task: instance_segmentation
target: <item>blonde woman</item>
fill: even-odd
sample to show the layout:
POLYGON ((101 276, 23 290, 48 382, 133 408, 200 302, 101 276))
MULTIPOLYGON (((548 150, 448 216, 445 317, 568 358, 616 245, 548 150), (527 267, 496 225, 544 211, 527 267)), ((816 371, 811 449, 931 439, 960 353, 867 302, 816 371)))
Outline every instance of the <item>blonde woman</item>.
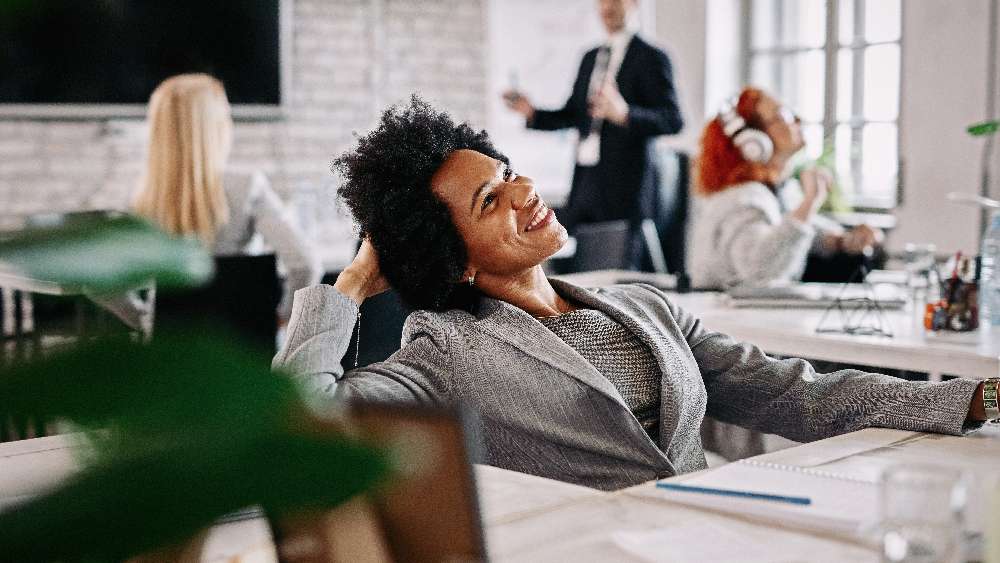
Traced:
POLYGON ((140 190, 134 202, 135 211, 159 224, 165 230, 176 235, 197 237, 217 256, 230 256, 250 253, 259 238, 274 250, 286 273, 284 295, 278 311, 281 320, 287 319, 291 311, 291 297, 295 290, 318 283, 323 273, 314 251, 291 222, 281 201, 272 189, 264 173, 238 174, 225 171, 231 148, 233 125, 228 101, 221 81, 205 74, 184 74, 169 78, 159 85, 151 96, 148 112, 149 130, 149 146, 146 170, 140 190))

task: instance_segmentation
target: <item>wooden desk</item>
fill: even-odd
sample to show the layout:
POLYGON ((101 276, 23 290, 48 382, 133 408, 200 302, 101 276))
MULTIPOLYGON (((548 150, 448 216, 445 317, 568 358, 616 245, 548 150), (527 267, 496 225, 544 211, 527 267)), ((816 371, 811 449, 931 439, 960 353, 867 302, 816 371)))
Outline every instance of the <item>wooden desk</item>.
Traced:
MULTIPOLYGON (((695 292, 686 294, 669 294, 673 301, 700 318, 706 327, 729 335, 739 340, 752 343, 772 354, 836 362, 860 364, 878 368, 928 372, 932 381, 939 381, 944 374, 981 379, 1000 376, 1000 331, 984 327, 972 343, 956 343, 927 337, 922 326, 922 313, 909 306, 903 309, 885 311, 885 318, 895 335, 891 338, 876 336, 858 336, 815 332, 823 314, 823 309, 732 308, 726 305, 718 292, 695 292)), ((602 271, 567 275, 559 277, 580 285, 595 287, 615 283, 622 277, 636 274, 631 272, 602 271)), ((644 274, 655 281, 657 274, 644 274)), ((666 284, 671 280, 665 276, 662 280, 666 284)))

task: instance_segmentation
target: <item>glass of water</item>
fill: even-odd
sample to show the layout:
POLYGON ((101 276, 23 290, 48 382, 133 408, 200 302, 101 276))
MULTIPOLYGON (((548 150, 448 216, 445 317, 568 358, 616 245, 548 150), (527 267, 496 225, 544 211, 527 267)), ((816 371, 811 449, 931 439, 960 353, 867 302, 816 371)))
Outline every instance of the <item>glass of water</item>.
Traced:
POLYGON ((908 277, 908 283, 911 288, 920 288, 925 287, 930 281, 930 273, 936 266, 935 258, 936 246, 930 243, 907 243, 904 247, 904 252, 903 257, 908 277))
POLYGON ((881 509, 882 561, 896 563, 957 563, 964 560, 963 536, 964 532, 963 514, 967 503, 967 482, 961 471, 952 468, 929 466, 901 465, 888 468, 881 477, 881 509))

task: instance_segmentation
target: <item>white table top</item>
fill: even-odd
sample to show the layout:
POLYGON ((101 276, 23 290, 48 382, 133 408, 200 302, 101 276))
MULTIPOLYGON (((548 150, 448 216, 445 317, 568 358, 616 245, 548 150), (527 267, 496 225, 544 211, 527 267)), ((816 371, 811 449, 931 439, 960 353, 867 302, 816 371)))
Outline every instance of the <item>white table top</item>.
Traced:
MULTIPOLYGON (((799 531, 791 527, 674 503, 659 495, 651 482, 617 492, 579 498, 575 502, 488 527, 491 559, 498 561, 800 561, 879 561, 878 549, 862 541, 799 531)), ((995 428, 965 438, 880 429, 869 429, 760 456, 757 461, 809 467, 822 465, 822 469, 857 477, 870 478, 892 463, 931 463, 956 466, 984 475, 995 472, 996 460, 1000 458, 1000 429, 995 428)), ((972 519, 983 519, 983 502, 969 506, 972 519)), ((986 498, 982 491, 975 491, 973 497, 986 498)), ((691 478, 688 474, 674 479, 691 478)))
POLYGON ((13 272, 0 269, 0 288, 15 290, 48 295, 66 296, 71 295, 79 295, 83 293, 83 289, 79 286, 63 284, 51 281, 35 279, 13 272))
MULTIPOLYGON (((596 498, 608 494, 597 490, 489 466, 477 465, 475 469, 482 522, 486 528, 487 546, 492 545, 492 527, 555 509, 588 498, 596 498)), ((0 510, 6 505, 15 504, 56 486, 77 470, 81 435, 67 434, 0 444, 0 510)), ((273 561, 274 550, 268 525, 262 518, 220 524, 213 527, 204 547, 202 560, 208 562, 231 561, 234 556, 242 556, 245 561, 273 561)))
MULTIPOLYGON (((910 305, 903 309, 884 311, 884 318, 892 329, 893 337, 816 333, 824 309, 735 308, 728 306, 717 292, 695 292, 684 294, 670 293, 672 300, 701 319, 706 327, 759 346, 768 353, 827 361, 862 364, 877 368, 910 370, 930 373, 933 381, 943 374, 981 379, 1000 376, 1000 330, 992 330, 987 326, 971 336, 970 342, 957 342, 926 335, 922 325, 922 312, 910 305)), ((637 273, 613 271, 601 271, 561 276, 576 283, 594 287, 616 283, 619 278, 637 273)), ((643 274, 657 280, 657 274, 643 274)))
POLYGON ((555 278, 565 280, 583 287, 599 287, 623 283, 647 283, 662 289, 671 289, 676 287, 676 278, 671 274, 663 274, 611 269, 552 276, 555 278))
MULTIPOLYGON (((801 532, 789 527, 674 503, 655 494, 652 482, 610 493, 487 466, 475 467, 489 554, 493 561, 823 561, 878 561, 877 550, 861 542, 801 532)), ((996 460, 1000 459, 1000 429, 995 427, 965 438, 880 429, 869 429, 757 457, 759 461, 823 469, 866 478, 892 463, 930 463, 957 466, 985 475, 995 475, 996 460)), ((74 470, 75 464, 69 455, 75 441, 71 435, 0 444, 0 493, 38 491, 59 481, 74 470)), ((273 561, 273 549, 265 522, 253 520, 214 526, 204 549, 202 561, 226 561, 238 555, 247 561, 273 561)))
POLYGON ((854 363, 876 367, 928 372, 933 375, 948 374, 981 379, 1000 376, 1000 331, 992 331, 988 326, 973 336, 971 343, 956 342, 928 337, 922 325, 922 314, 912 307, 884 312, 884 318, 891 328, 894 336, 866 336, 815 332, 823 314, 823 309, 768 309, 734 308, 726 306, 715 293, 692 293, 671 296, 680 306, 699 316, 707 327, 757 345, 769 353, 828 361, 854 363))

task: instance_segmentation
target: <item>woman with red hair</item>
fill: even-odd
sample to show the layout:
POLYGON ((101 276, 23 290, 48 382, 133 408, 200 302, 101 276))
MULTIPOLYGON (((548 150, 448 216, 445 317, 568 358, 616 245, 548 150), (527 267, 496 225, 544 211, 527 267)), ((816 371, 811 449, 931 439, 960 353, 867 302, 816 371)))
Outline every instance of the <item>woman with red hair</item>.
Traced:
POLYGON ((800 173, 801 195, 798 202, 789 205, 785 198, 779 198, 779 189, 790 174, 789 160, 805 145, 797 116, 759 89, 747 87, 736 100, 727 104, 704 128, 697 170, 697 188, 701 196, 695 215, 690 252, 689 268, 693 285, 702 288, 723 288, 741 284, 756 285, 801 279, 810 249, 829 254, 840 251, 857 254, 871 250, 881 234, 865 225, 846 232, 835 223, 823 221, 816 213, 825 199, 830 181, 829 172, 812 167, 800 173))

